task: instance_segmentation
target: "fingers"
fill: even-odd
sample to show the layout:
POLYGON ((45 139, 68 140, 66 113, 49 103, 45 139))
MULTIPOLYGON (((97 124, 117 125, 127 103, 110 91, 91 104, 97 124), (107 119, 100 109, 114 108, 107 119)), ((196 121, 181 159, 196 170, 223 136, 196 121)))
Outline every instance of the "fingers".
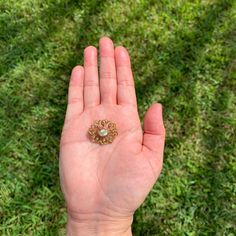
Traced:
POLYGON ((114 48, 112 40, 107 37, 102 37, 99 42, 100 52, 100 87, 101 99, 101 103, 114 104, 118 103, 117 102, 117 97, 116 99, 117 93, 117 87, 116 74, 115 63, 114 52, 114 48))
POLYGON ((88 46, 84 51, 84 71, 85 75, 84 82, 84 104, 85 108, 92 107, 97 105, 100 104, 100 95, 98 77, 97 55, 97 50, 96 48, 92 46, 88 46))
POLYGON ((115 50, 113 43, 111 39, 107 37, 102 37, 99 42, 100 56, 100 81, 98 78, 97 51, 96 47, 88 46, 84 51, 84 87, 83 91, 84 107, 85 109, 91 107, 97 106, 101 103, 125 105, 131 105, 137 107, 136 97, 130 59, 127 50, 123 47, 117 47, 115 50))
POLYGON ((75 66, 72 71, 69 85, 68 98, 68 104, 66 114, 66 119, 69 119, 76 116, 80 115, 83 111, 84 104, 83 99, 83 93, 84 73, 84 68, 81 66, 75 66))
POLYGON ((159 173, 161 169, 162 164, 164 147, 165 135, 165 129, 163 123, 162 112, 162 108, 161 104, 156 103, 151 106, 146 113, 144 119, 144 126, 143 147, 143 151, 152 164, 154 171, 158 172, 159 173))
POLYGON ((131 64, 129 55, 127 51, 124 47, 120 46, 115 49, 116 73, 117 73, 117 96, 118 104, 121 105, 131 105, 136 107, 137 105, 135 90, 134 86, 134 82, 131 68, 131 64))

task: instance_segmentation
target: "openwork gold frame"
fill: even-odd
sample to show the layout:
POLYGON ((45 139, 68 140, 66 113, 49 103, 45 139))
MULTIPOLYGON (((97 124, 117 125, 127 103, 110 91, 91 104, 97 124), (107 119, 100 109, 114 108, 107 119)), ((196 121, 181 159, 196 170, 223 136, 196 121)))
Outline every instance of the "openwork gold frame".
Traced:
POLYGON ((90 127, 88 131, 91 141, 102 145, 112 143, 115 138, 118 134, 117 127, 116 129, 116 124, 108 120, 95 120, 93 124, 90 127), (99 131, 102 129, 106 129, 108 132, 108 134, 107 135, 102 137, 102 136, 99 135, 99 131))

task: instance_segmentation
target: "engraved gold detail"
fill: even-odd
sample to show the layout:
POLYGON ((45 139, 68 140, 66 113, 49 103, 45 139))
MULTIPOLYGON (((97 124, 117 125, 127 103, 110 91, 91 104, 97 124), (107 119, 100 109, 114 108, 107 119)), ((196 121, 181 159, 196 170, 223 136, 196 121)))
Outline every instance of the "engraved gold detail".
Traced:
POLYGON ((116 129, 116 124, 108 120, 96 120, 90 127, 88 131, 89 135, 90 135, 91 141, 102 145, 112 143, 115 138, 118 134, 117 127, 116 129))

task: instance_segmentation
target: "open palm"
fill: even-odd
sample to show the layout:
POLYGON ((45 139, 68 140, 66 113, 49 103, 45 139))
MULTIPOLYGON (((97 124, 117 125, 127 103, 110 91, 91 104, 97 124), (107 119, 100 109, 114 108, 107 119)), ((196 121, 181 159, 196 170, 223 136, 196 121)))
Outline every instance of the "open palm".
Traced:
POLYGON ((91 45, 84 50, 84 67, 76 66, 72 71, 69 90, 67 111, 61 139, 60 152, 60 175, 62 188, 70 215, 75 218, 105 216, 111 218, 131 216, 144 200, 158 177, 162 167, 165 131, 162 120, 162 109, 160 104, 152 104, 145 116, 143 133, 138 114, 135 92, 130 60, 127 50, 121 46, 114 48, 111 38, 103 37, 99 41, 100 53, 100 70, 98 74, 97 57, 97 49, 91 45), (111 144, 101 145, 91 142, 87 131, 94 121, 108 119, 117 125, 118 135, 111 144))

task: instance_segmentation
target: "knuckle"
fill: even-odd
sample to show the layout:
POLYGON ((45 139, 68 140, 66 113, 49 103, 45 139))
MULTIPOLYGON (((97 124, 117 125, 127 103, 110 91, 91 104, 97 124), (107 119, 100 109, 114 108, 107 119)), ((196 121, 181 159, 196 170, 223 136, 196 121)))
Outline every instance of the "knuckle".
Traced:
POLYGON ((72 98, 69 98, 68 100, 68 104, 73 104, 82 102, 81 101, 81 97, 76 97, 72 98))
POLYGON ((115 76, 113 72, 109 71, 101 71, 101 79, 115 79, 115 76))
POLYGON ((127 86, 134 86, 134 81, 130 79, 123 79, 118 81, 118 85, 127 86))
POLYGON ((96 86, 98 86, 98 81, 97 80, 89 79, 90 80, 86 80, 85 83, 85 87, 96 86))

